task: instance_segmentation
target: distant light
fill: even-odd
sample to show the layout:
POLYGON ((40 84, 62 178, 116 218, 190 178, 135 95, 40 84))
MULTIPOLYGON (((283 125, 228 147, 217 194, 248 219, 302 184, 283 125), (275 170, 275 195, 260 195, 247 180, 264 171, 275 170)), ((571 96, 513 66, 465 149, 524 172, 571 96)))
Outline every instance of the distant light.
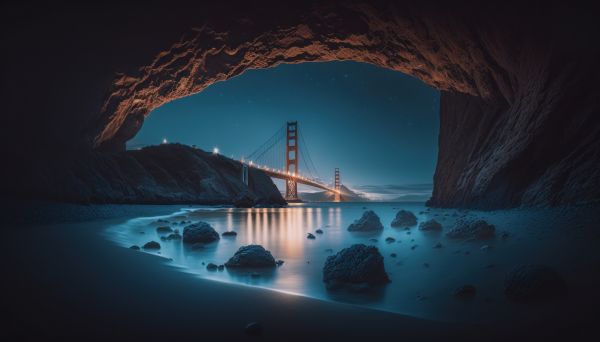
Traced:
POLYGON ((163 144, 167 144, 168 142, 166 138, 163 138, 162 143, 163 144))
POLYGON ((219 155, 219 149, 218 147, 214 147, 213 150, 213 154, 217 155, 218 153, 219 155))

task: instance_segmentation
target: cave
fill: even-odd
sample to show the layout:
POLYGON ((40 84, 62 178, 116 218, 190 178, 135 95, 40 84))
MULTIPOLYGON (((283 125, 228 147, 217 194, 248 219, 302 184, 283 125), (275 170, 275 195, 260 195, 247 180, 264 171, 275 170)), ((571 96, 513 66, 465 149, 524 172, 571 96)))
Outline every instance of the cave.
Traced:
MULTIPOLYGON (((399 339, 481 341, 594 340, 599 302, 598 206, 600 199, 600 72, 596 65, 600 59, 598 10, 587 4, 549 1, 513 2, 501 1, 246 1, 227 0, 207 3, 182 1, 109 4, 105 2, 72 4, 1 3, 0 12, 2 122, 2 214, 4 290, 0 294, 5 316, 2 334, 16 340, 240 340, 251 338, 272 341, 399 339), (256 72, 332 63, 354 63, 413 78, 435 90, 439 106, 437 152, 431 195, 416 201, 343 201, 340 197, 339 169, 334 168, 332 185, 316 184, 331 197, 311 203, 286 194, 304 179, 294 173, 271 170, 206 149, 173 142, 127 149, 157 110, 256 72), (286 185, 285 197, 272 180, 278 176, 286 185)), ((210 111, 199 106, 196 124, 211 130, 210 111)), ((282 117, 287 149, 298 123, 282 117)), ((381 112, 368 119, 384 121, 381 112)))
POLYGON ((593 86, 598 76, 594 65, 599 48, 587 42, 595 21, 580 8, 557 4, 523 6, 517 11, 509 5, 476 6, 472 4, 354 3, 294 4, 292 9, 276 4, 261 6, 240 5, 230 8, 216 4, 184 12, 152 4, 139 14, 134 6, 123 5, 118 12, 104 6, 70 7, 65 21, 48 14, 56 10, 48 7, 48 12, 29 11, 27 5, 5 12, 5 43, 12 51, 4 56, 3 89, 8 134, 4 137, 9 146, 19 139, 26 146, 19 152, 9 150, 4 188, 7 193, 36 198, 82 200, 72 195, 58 195, 58 189, 48 188, 48 179, 75 189, 77 184, 69 184, 67 166, 84 155, 122 151, 151 111, 164 103, 199 92, 215 82, 227 80, 249 69, 268 68, 283 63, 347 60, 368 63, 411 75, 441 91, 439 155, 430 206, 449 207, 497 208, 591 202, 599 199, 597 97, 593 86), (87 22, 87 29, 72 32, 68 27, 87 22), (11 68, 20 59, 28 68, 11 68), (51 28, 42 32, 36 29, 44 24, 51 28), (44 90, 31 88, 42 81, 44 90), (101 33, 95 27, 106 27, 101 33), (213 16, 207 13, 228 13, 213 16))

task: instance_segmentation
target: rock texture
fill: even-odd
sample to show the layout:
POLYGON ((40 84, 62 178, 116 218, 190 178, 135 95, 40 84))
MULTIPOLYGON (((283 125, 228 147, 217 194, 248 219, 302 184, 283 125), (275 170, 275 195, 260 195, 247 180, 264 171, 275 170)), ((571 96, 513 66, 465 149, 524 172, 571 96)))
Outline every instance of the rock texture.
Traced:
POLYGON ((46 11, 20 8, 2 11, 3 45, 18 53, 4 55, 1 65, 5 131, 3 147, 18 139, 22 146, 5 154, 10 175, 4 178, 3 192, 28 197, 60 199, 52 190, 46 193, 44 184, 70 174, 69 164, 91 150, 118 152, 139 130, 147 114, 162 104, 198 92, 217 82, 226 80, 250 69, 271 67, 281 63, 346 60, 369 63, 414 76, 441 91, 439 155, 430 205, 487 208, 586 202, 600 199, 600 135, 599 70, 596 66, 600 53, 594 33, 600 29, 594 11, 582 5, 571 6, 557 2, 512 4, 502 1, 435 4, 417 1, 360 1, 343 3, 301 2, 257 6, 252 4, 231 6, 227 1, 181 6, 171 2, 146 4, 141 12, 137 6, 72 8, 64 18, 47 15, 46 11))
POLYGON ((356 220, 348 226, 347 230, 353 232, 375 232, 383 230, 383 226, 381 223, 380 219, 375 212, 371 210, 366 210, 363 214, 360 219, 356 220))
POLYGON ((393 227, 408 227, 415 226, 417 223, 417 219, 415 215, 411 212, 406 210, 401 210, 399 211, 398 211, 394 219, 391 223, 392 228, 393 227))
POLYGON ((211 225, 205 222, 199 222, 185 227, 183 231, 183 242, 188 244, 201 243, 208 243, 216 241, 220 239, 219 235, 214 229, 211 225))
POLYGON ((470 240, 489 239, 495 237, 495 227, 484 220, 480 220, 458 219, 455 223, 453 227, 446 235, 448 238, 457 239, 466 239, 470 240))
POLYGON ((260 245, 249 245, 240 247, 236 253, 225 263, 225 266, 229 268, 241 268, 248 267, 252 268, 257 267, 275 267, 276 263, 274 258, 270 252, 260 245))
POLYGON ((383 258, 376 247, 360 244, 356 244, 344 249, 334 255, 327 257, 323 270, 323 280, 326 284, 327 288, 332 290, 349 285, 365 284, 370 286, 388 283, 389 279, 384 267, 383 258))
POLYGON ((428 231, 440 231, 442 230, 442 226, 439 222, 434 219, 431 219, 421 223, 419 226, 419 230, 428 231))

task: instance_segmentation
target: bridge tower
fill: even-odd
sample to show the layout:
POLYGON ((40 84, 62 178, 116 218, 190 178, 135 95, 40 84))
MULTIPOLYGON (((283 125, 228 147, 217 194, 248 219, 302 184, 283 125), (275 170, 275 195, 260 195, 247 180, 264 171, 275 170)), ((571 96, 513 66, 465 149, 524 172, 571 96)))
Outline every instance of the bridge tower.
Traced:
MULTIPOLYGON (((286 141, 286 146, 285 171, 290 174, 293 175, 297 174, 298 170, 298 126, 297 121, 287 122, 286 141)), ((298 201, 299 199, 297 189, 297 181, 290 179, 286 179, 286 190, 285 199, 288 201, 298 201)))
POLYGON ((340 175, 339 168, 335 168, 334 184, 334 188, 337 192, 334 195, 334 201, 336 202, 340 202, 341 200, 341 195, 339 191, 341 190, 340 175))

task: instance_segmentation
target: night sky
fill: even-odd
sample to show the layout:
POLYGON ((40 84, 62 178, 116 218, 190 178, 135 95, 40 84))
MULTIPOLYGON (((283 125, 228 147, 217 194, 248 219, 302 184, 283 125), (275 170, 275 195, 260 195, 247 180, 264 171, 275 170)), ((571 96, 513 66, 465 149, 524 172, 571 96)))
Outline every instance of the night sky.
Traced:
POLYGON ((343 184, 368 194, 376 199, 390 199, 405 195, 411 196, 430 192, 437 154, 437 141, 439 126, 439 92, 408 75, 357 62, 329 62, 279 66, 270 69, 252 70, 232 79, 212 85, 201 93, 168 103, 152 112, 139 133, 127 146, 131 148, 160 143, 162 139, 197 146, 208 151, 217 146, 222 154, 235 157, 247 156, 260 146, 289 120, 297 120, 319 174, 327 183, 332 181, 334 168, 339 167, 343 184))

